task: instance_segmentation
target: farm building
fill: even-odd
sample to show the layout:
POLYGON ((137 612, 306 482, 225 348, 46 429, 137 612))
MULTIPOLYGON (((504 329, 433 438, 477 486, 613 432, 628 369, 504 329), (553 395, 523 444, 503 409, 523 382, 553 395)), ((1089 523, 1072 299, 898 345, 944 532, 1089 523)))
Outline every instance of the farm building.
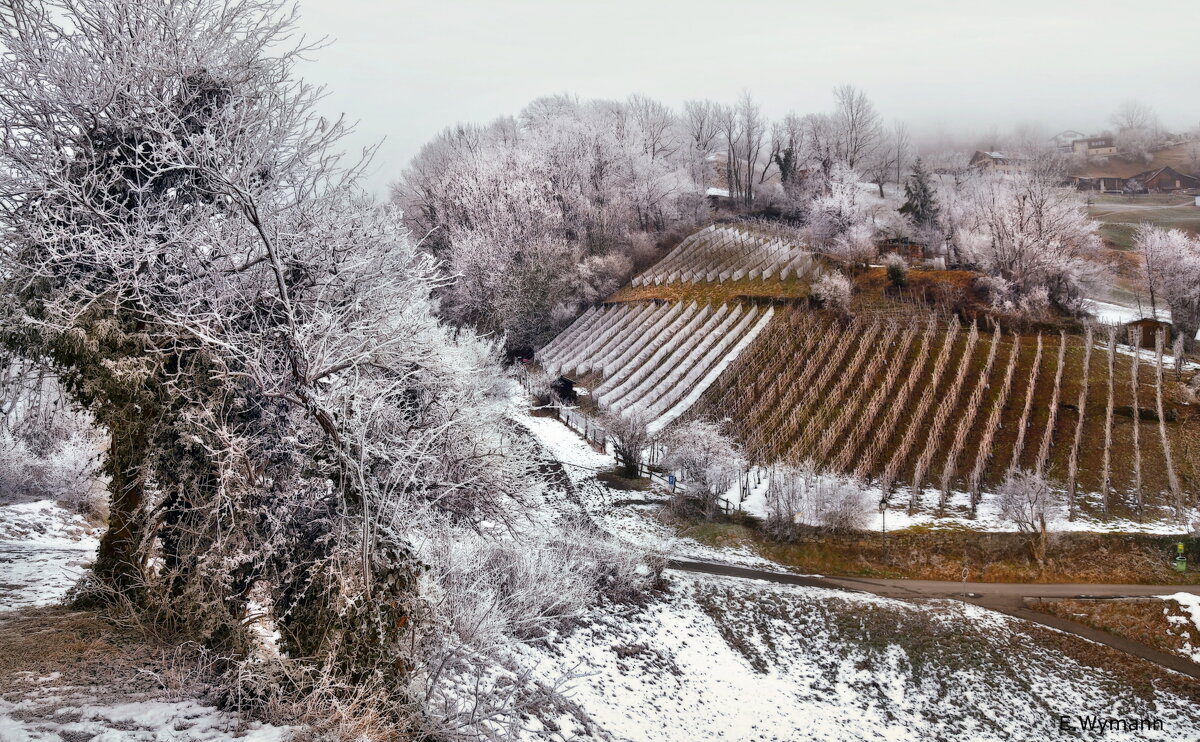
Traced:
POLYGON ((1140 347, 1153 350, 1156 346, 1156 333, 1160 330, 1164 332, 1164 343, 1169 347, 1172 341, 1172 326, 1169 322, 1148 318, 1144 318, 1124 324, 1127 340, 1131 345, 1137 337, 1136 333, 1140 330, 1141 334, 1140 347))
POLYGON ((1102 163, 1081 163, 1070 173, 1069 181, 1080 190, 1097 191, 1103 193, 1123 193, 1168 192, 1193 189, 1200 189, 1200 178, 1186 174, 1194 169, 1196 156, 1191 142, 1155 152, 1149 164, 1140 158, 1127 159, 1119 156, 1113 157, 1102 163))
POLYGON ((999 152, 976 151, 969 162, 969 167, 973 169, 1006 173, 1011 172, 1019 167, 1019 161, 1009 157, 999 152))
POLYGON ((1148 192, 1166 192, 1200 188, 1200 179, 1192 176, 1181 173, 1170 166, 1138 174, 1134 177, 1148 192))
POLYGON ((1071 143, 1071 151, 1076 154, 1080 154, 1090 157, 1107 156, 1116 154, 1118 150, 1111 137, 1093 137, 1077 139, 1071 143))

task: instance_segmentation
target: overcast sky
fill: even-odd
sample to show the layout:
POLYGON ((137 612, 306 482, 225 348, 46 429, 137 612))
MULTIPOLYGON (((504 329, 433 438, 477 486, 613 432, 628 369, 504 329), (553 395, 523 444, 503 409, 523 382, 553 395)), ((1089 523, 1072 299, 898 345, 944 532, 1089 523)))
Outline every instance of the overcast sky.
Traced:
POLYGON ((1058 0, 1017 1, 737 0, 595 0, 301 0, 301 29, 314 36, 329 35, 334 42, 302 70, 307 78, 330 86, 327 113, 343 113, 360 124, 352 146, 384 141, 369 185, 381 196, 424 142, 454 122, 481 122, 516 113, 534 97, 566 91, 584 98, 621 98, 637 91, 676 106, 690 98, 731 101, 748 88, 771 117, 829 109, 833 86, 849 82, 865 90, 887 120, 906 120, 916 131, 978 133, 1024 123, 1092 132, 1106 126, 1111 112, 1122 100, 1137 99, 1154 107, 1169 128, 1195 127, 1200 120, 1200 6, 1193 0, 1158 0, 1152 3, 1058 0))

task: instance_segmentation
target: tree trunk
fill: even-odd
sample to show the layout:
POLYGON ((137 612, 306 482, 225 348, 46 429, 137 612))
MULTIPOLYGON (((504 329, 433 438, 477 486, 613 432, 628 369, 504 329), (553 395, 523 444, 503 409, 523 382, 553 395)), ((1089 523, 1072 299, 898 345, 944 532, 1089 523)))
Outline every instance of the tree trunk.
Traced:
POLYGON ((139 424, 113 430, 105 467, 106 472, 110 477, 110 507, 108 527, 100 543, 93 571, 95 577, 104 588, 111 589, 123 596, 137 601, 144 583, 138 547, 143 535, 142 511, 145 495, 141 472, 142 461, 147 447, 147 430, 139 424))

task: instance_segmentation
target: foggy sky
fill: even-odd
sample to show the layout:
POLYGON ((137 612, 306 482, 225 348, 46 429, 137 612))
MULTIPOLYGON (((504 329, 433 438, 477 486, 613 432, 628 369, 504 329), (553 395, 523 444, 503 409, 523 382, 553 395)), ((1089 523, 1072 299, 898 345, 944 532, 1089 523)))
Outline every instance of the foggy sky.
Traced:
POLYGON ((360 121, 349 145, 359 147, 386 140, 377 156, 369 185, 381 196, 423 143, 454 122, 483 122, 518 111, 534 97, 567 91, 583 98, 622 98, 637 91, 676 106, 693 97, 732 102, 748 88, 771 117, 828 110, 833 86, 849 82, 865 90, 887 121, 903 120, 919 133, 981 134, 1022 124, 1092 133, 1108 126, 1110 113, 1124 100, 1135 99, 1153 106, 1170 129, 1195 128, 1200 118, 1200 7, 1194 1, 1162 0, 1151 3, 1059 0, 974 2, 753 0, 592 0, 301 0, 301 30, 333 39, 300 72, 331 89, 323 112, 360 121))

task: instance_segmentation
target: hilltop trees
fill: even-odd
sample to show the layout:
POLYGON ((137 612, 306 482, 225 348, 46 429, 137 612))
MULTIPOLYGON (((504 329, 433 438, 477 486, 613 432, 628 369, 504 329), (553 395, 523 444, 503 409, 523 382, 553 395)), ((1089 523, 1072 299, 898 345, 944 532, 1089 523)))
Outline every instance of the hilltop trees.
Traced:
POLYGON ((581 101, 564 95, 533 101, 516 119, 504 118, 487 125, 449 128, 422 149, 393 191, 393 200, 404 208, 406 223, 418 234, 426 235, 425 248, 452 268, 456 280, 441 291, 446 316, 455 322, 506 335, 509 352, 528 352, 549 340, 580 308, 615 289, 630 273, 631 259, 660 232, 676 224, 697 219, 703 204, 700 196, 707 159, 716 146, 723 121, 718 110, 703 104, 690 104, 683 121, 659 102, 635 95, 626 101, 581 101))
POLYGON ((1135 100, 1127 100, 1120 105, 1110 119, 1117 130, 1114 141, 1121 155, 1140 157, 1149 163, 1155 148, 1164 138, 1162 125, 1156 113, 1150 106, 1135 100))

